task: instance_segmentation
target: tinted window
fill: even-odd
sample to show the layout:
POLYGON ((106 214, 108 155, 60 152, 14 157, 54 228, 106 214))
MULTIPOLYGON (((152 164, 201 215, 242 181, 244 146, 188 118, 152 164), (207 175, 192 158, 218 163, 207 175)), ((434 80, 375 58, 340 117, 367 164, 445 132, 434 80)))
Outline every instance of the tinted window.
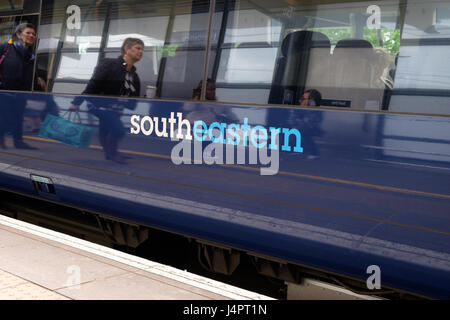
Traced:
POLYGON ((22 10, 24 1, 22 0, 1 0, 0 3, 0 12, 5 13, 9 12, 14 11, 22 10))
POLYGON ((0 15, 17 14, 35 14, 39 13, 40 7, 40 0, 0 0, 0 15))
POLYGON ((143 59, 135 65, 141 81, 141 97, 145 94, 146 86, 157 86, 159 96, 165 98, 191 99, 192 89, 202 77, 202 73, 205 57, 206 39, 208 20, 209 1, 123 1, 51 1, 47 0, 43 3, 38 62, 39 68, 46 74, 48 85, 47 91, 78 94, 82 92, 93 73, 95 67, 102 58, 117 58, 121 53, 121 46, 127 37, 140 38, 145 44, 143 59))
POLYGON ((347 107, 356 109, 435 113, 449 113, 450 66, 449 61, 450 30, 449 1, 399 1, 395 0, 371 2, 357 1, 328 1, 290 2, 270 0, 259 2, 239 1, 221 1, 222 19, 219 41, 212 44, 212 50, 217 56, 209 74, 216 82, 218 100, 232 103, 279 104, 298 105, 303 92, 308 89, 317 89, 322 93, 322 106, 347 107))
POLYGON ((401 45, 395 77, 395 83, 389 103, 389 110, 393 111, 450 114, 450 60, 450 10, 449 12, 450 1, 409 1, 406 9, 402 33, 401 45))
POLYGON ((16 25, 16 17, 3 17, 5 18, 0 18, 0 42, 2 43, 7 41, 11 39, 13 33, 16 25))

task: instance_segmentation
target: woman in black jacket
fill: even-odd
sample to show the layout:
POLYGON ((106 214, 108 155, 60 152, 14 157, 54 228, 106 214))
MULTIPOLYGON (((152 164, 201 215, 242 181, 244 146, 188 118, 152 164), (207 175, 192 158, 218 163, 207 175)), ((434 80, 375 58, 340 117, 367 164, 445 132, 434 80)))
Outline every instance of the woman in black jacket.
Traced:
MULTIPOLYGON (((140 81, 135 69, 134 64, 141 60, 143 54, 144 44, 141 39, 131 38, 127 38, 122 45, 122 55, 115 59, 103 59, 97 66, 91 79, 82 94, 85 95, 93 94, 100 95, 123 96, 139 96, 140 92, 140 81)), ((110 106, 98 105, 98 102, 90 103, 95 99, 90 99, 82 96, 78 96, 73 100, 69 110, 79 110, 79 106, 86 100, 88 101, 88 107, 90 112, 99 118, 99 134, 100 142, 103 147, 106 159, 122 164, 126 164, 125 159, 118 153, 118 142, 124 136, 125 132, 123 125, 120 119, 122 114, 123 108, 135 109, 135 101, 129 101, 125 105, 118 103, 110 106)))
MULTIPOLYGON (((27 23, 22 23, 16 27, 13 39, 6 43, 0 45, 0 56, 3 60, 0 66, 0 89, 7 90, 31 91, 33 71, 35 57, 32 50, 36 37, 36 29, 33 24, 27 23)), ((26 100, 19 94, 3 94, 0 106, 1 110, 0 115, 0 147, 5 149, 4 139, 4 135, 8 130, 12 132, 14 141, 14 146, 19 149, 36 149, 23 142, 22 133, 22 126, 26 100)))

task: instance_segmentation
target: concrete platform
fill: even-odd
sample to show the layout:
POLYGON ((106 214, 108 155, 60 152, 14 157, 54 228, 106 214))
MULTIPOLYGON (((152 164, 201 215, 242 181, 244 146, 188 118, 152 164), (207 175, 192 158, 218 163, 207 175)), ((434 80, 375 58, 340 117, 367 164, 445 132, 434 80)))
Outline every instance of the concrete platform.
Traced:
POLYGON ((56 232, 0 215, 0 300, 272 300, 272 298, 238 288, 144 259, 56 232))

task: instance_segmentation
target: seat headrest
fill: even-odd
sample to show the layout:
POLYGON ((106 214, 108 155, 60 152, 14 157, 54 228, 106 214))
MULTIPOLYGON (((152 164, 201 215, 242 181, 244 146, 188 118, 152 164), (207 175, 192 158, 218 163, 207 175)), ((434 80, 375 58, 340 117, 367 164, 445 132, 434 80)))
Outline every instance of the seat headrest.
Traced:
POLYGON ((304 50, 308 50, 312 48, 326 48, 331 49, 331 44, 329 38, 321 32, 305 31, 303 30, 290 33, 285 38, 282 43, 281 49, 283 56, 287 56, 290 52, 296 52, 304 50))
POLYGON ((344 39, 338 41, 335 48, 362 48, 373 49, 373 47, 371 43, 369 41, 361 39, 344 39))

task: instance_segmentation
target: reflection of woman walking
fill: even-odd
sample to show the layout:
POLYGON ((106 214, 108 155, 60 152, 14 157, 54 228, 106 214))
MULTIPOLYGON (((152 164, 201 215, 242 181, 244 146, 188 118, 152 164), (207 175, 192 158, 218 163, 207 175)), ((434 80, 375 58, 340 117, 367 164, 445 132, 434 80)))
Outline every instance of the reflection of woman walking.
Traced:
MULTIPOLYGON (((35 56, 33 55, 32 50, 36 37, 36 30, 33 24, 27 23, 22 23, 16 27, 13 39, 6 43, 0 45, 0 55, 3 60, 0 67, 1 81, 0 88, 6 90, 17 90, 30 91, 32 85, 33 69, 35 56)), ((36 149, 23 142, 22 133, 22 126, 26 100, 18 94, 4 94, 1 102, 0 133, 0 148, 6 148, 4 141, 4 135, 8 130, 12 132, 14 141, 14 146, 19 149, 36 149)))
MULTIPOLYGON (((94 94, 120 96, 139 96, 140 90, 140 81, 135 69, 134 64, 141 60, 143 54, 144 44, 140 39, 128 38, 124 42, 122 48, 122 55, 115 59, 103 59, 96 68, 83 94, 94 94)), ((88 104, 89 112, 99 118, 99 138, 104 150, 105 158, 121 164, 126 164, 125 159, 118 153, 118 142, 125 134, 125 130, 120 119, 124 107, 132 110, 135 106, 135 100, 125 105, 117 103, 112 106, 96 105, 88 104)), ((78 110, 80 105, 87 98, 79 96, 74 99, 69 110, 78 110)))

